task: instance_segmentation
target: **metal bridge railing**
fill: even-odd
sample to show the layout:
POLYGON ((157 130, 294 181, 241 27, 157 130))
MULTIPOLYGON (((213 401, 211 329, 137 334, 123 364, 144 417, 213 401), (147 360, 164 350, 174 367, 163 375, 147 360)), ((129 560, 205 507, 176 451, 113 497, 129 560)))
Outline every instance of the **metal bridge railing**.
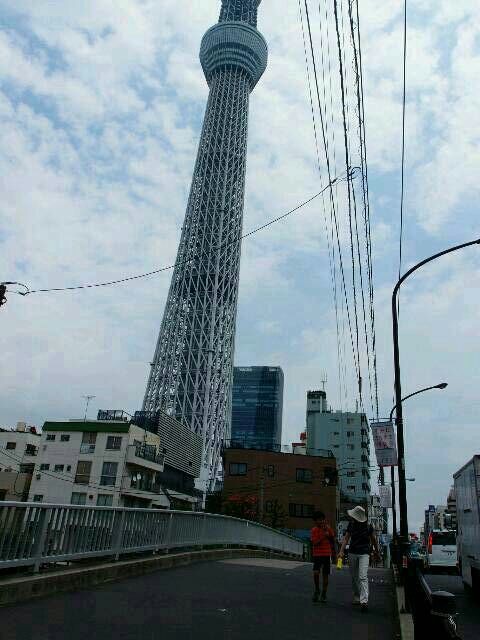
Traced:
POLYGON ((430 636, 439 640, 455 640, 459 639, 457 632, 457 621, 458 615, 454 594, 443 591, 436 591, 432 592, 422 572, 423 564, 419 561, 408 557, 408 567, 404 572, 404 583, 406 604, 413 617, 416 637, 426 638, 430 636))
POLYGON ((32 566, 37 572, 43 564, 105 556, 114 556, 116 560, 123 554, 191 547, 234 545, 243 546, 252 546, 303 557, 303 542, 297 539, 259 524, 226 516, 208 514, 200 512, 188 512, 146 509, 137 509, 30 503, 22 502, 0 502, 0 568, 32 566))

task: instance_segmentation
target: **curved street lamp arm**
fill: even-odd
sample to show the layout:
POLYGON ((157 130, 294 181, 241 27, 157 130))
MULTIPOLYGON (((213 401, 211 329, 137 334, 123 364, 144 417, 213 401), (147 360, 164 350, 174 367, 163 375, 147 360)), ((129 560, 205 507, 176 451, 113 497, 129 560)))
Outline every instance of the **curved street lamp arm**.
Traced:
POLYGON ((480 244, 480 237, 478 239, 452 247, 431 256, 416 264, 401 277, 394 288, 392 298, 395 298, 401 285, 412 273, 426 264, 442 256, 456 251, 476 244, 480 244))
MULTIPOLYGON (((406 400, 414 396, 424 392, 438 388, 443 388, 438 385, 436 385, 430 386, 416 391, 402 398, 401 401, 402 403, 406 400)), ((398 405, 394 405, 391 410, 389 420, 392 421, 394 412, 398 405)), ((441 383, 444 384, 446 383, 441 383)))

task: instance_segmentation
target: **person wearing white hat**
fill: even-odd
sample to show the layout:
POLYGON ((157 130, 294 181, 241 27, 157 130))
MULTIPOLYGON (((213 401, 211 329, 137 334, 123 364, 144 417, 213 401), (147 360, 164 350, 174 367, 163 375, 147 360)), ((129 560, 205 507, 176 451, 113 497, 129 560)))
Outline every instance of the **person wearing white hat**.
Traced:
POLYGON ((356 508, 346 511, 351 519, 344 537, 340 551, 338 555, 343 558, 346 545, 349 544, 349 560, 352 579, 353 597, 353 604, 361 606, 362 613, 368 610, 369 589, 368 584, 368 572, 370 553, 371 548, 373 547, 377 556, 379 555, 378 544, 373 528, 367 521, 367 516, 364 508, 360 506, 354 507, 356 508))

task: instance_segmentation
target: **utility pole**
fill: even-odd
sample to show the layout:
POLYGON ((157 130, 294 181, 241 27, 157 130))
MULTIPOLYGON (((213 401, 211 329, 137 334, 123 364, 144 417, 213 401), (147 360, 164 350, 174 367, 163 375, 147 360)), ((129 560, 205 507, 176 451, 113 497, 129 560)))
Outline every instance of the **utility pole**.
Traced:
POLYGON ((262 470, 260 480, 260 490, 259 513, 259 519, 261 524, 263 524, 264 518, 264 488, 265 476, 264 471, 265 473, 265 467, 263 467, 262 470))

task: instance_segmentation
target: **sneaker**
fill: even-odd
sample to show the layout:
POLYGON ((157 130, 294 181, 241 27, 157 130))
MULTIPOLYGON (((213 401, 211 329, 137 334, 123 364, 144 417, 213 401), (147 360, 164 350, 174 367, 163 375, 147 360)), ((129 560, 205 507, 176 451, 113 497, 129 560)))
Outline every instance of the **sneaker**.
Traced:
POLYGON ((319 600, 319 591, 315 591, 312 597, 312 602, 317 603, 319 600))
POLYGON ((364 603, 365 604, 361 604, 361 612, 363 613, 367 613, 368 611, 368 604, 364 603))

